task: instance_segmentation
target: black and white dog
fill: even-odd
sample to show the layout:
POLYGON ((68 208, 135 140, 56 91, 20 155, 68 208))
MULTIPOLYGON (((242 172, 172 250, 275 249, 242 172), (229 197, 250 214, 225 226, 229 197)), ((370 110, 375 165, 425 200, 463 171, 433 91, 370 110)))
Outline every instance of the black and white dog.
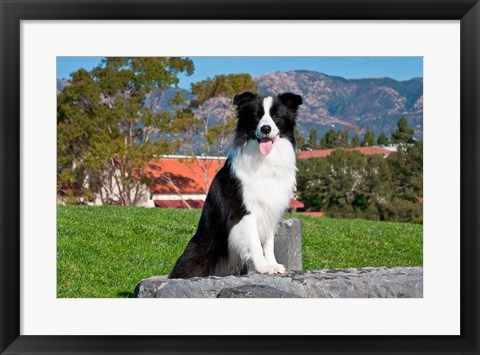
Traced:
POLYGON ((234 104, 237 108, 238 119, 232 151, 223 167, 215 176, 206 199, 197 231, 188 244, 184 252, 177 261, 169 278, 187 278, 214 275, 219 276, 245 274, 250 267, 261 274, 285 273, 285 267, 277 262, 274 255, 274 236, 277 225, 290 202, 295 184, 296 167, 294 130, 298 105, 302 105, 302 97, 291 93, 280 94, 276 97, 264 97, 246 92, 234 97, 234 104))

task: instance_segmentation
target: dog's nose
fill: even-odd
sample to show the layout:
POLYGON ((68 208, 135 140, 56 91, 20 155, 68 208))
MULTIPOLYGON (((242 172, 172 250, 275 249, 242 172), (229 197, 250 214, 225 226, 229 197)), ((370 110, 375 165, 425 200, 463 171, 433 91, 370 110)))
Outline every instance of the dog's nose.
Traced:
POLYGON ((271 126, 267 125, 265 125, 261 127, 260 130, 263 134, 269 134, 271 131, 271 126))

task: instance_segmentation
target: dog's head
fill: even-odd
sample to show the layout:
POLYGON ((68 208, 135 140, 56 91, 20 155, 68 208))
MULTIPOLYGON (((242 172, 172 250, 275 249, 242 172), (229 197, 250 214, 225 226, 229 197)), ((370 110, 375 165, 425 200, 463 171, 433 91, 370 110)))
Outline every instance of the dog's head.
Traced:
POLYGON ((264 155, 268 155, 271 151, 275 143, 278 138, 286 138, 295 146, 294 130, 297 114, 298 106, 302 104, 302 100, 301 96, 290 93, 286 93, 280 94, 276 97, 266 97, 248 92, 234 96, 234 104, 237 108, 238 119, 234 146, 242 146, 250 140, 257 140, 260 152, 264 155))

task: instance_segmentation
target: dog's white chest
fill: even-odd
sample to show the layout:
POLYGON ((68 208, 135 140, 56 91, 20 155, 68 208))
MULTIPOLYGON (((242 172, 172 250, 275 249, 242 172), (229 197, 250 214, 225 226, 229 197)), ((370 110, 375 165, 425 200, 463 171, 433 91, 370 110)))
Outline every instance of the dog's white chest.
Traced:
POLYGON ((278 167, 270 166, 270 164, 259 164, 256 169, 246 174, 247 176, 242 179, 243 194, 245 206, 252 212, 258 209, 283 210, 288 207, 288 204, 291 197, 294 184, 294 170, 289 171, 278 167))
POLYGON ((259 233, 261 238, 267 234, 272 233, 283 213, 288 206, 292 197, 295 184, 295 155, 292 145, 285 139, 280 139, 276 142, 272 151, 269 155, 265 156, 259 153, 258 144, 253 141, 248 143, 244 149, 234 160, 232 166, 235 173, 241 182, 244 204, 248 211, 256 217, 258 223, 259 233))

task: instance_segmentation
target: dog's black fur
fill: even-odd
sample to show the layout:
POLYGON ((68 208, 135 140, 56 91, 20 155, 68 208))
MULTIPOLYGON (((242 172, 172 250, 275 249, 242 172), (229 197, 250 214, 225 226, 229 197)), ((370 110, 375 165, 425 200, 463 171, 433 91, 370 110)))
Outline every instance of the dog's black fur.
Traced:
MULTIPOLYGON (((228 236, 231 229, 236 224, 248 213, 243 204, 240 182, 233 174, 230 165, 230 160, 227 160, 224 166, 216 175, 212 183, 204 205, 197 231, 176 263, 172 272, 170 273, 169 278, 189 278, 199 276, 208 276, 214 274, 217 263, 219 259, 228 257, 228 236)), ((243 269, 240 273, 245 273, 247 269, 243 269)))

